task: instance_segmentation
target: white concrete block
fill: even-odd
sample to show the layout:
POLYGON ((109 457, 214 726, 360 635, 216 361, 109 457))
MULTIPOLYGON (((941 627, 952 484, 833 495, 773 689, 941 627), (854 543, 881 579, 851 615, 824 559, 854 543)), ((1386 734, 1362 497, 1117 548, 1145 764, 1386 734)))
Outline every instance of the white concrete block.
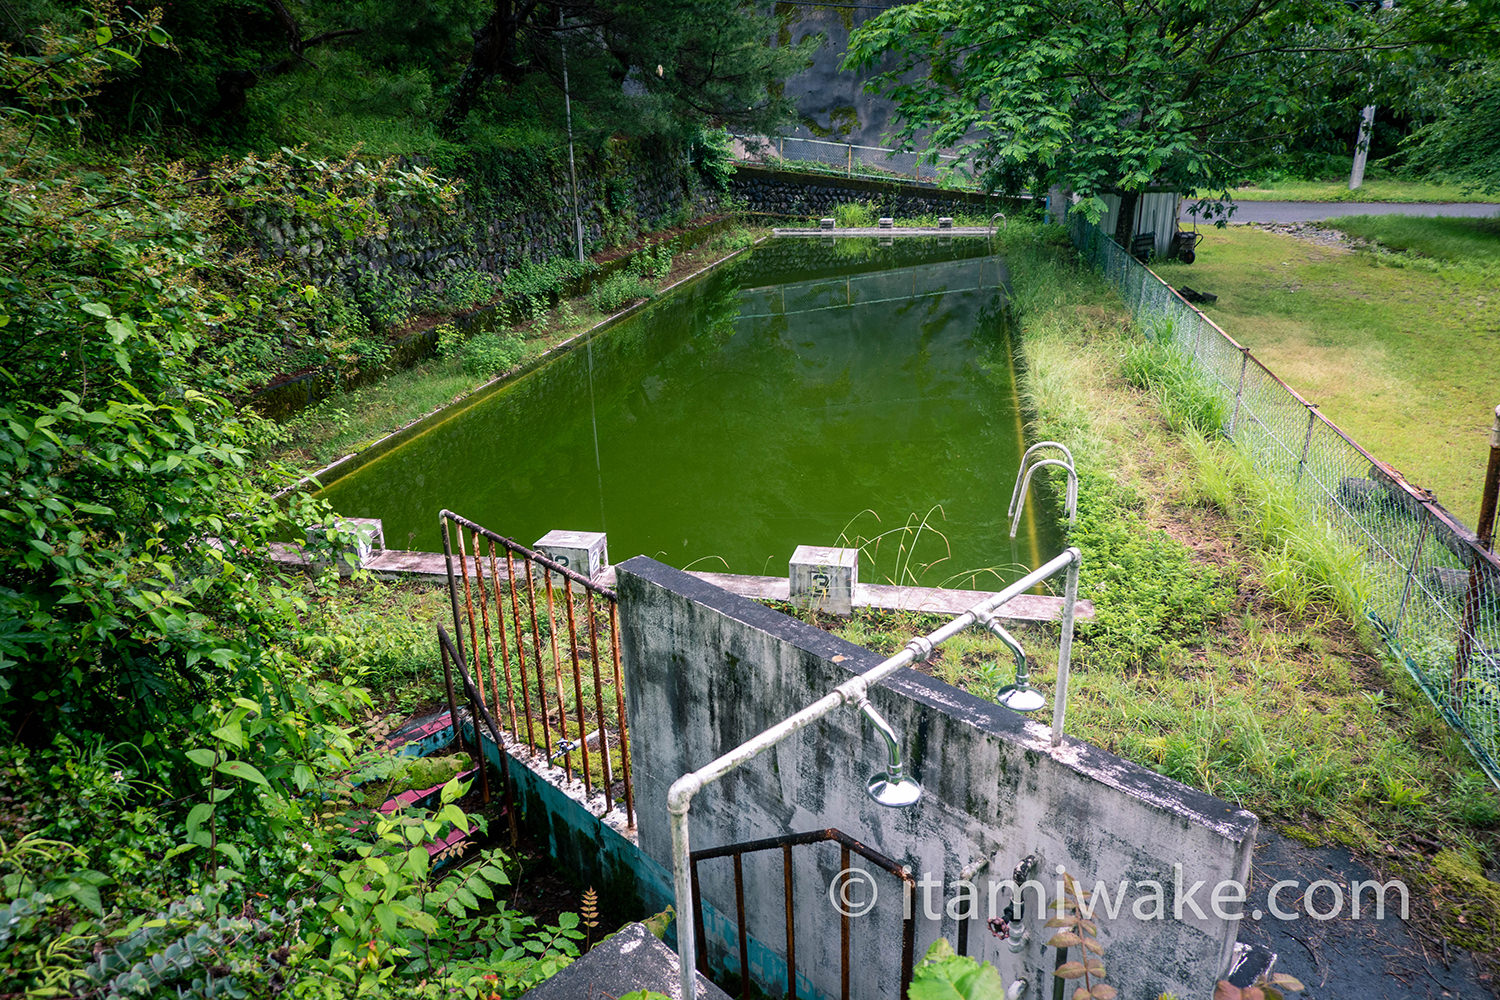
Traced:
POLYGON ((573 571, 592 579, 608 564, 606 533, 559 530, 552 530, 534 544, 536 550, 573 571))
POLYGON ((811 546, 797 547, 790 561, 789 586, 792 603, 804 604, 816 610, 843 615, 850 615, 858 574, 858 549, 811 546))
POLYGON ((894 220, 890 217, 882 217, 878 219, 878 228, 885 229, 893 228, 894 220))
POLYGON ((831 217, 825 217, 819 220, 819 229, 826 230, 832 230, 835 226, 835 219, 831 217))

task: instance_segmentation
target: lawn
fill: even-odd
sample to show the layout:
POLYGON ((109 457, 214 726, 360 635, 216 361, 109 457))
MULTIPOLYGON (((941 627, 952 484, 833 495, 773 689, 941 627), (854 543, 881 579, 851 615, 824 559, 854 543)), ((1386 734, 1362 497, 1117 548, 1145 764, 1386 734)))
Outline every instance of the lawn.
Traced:
POLYGON ((1460 518, 1470 522, 1476 517, 1500 373, 1500 288, 1494 265, 1444 263, 1461 244, 1475 243, 1491 261, 1500 249, 1500 228, 1449 226, 1453 220, 1414 220, 1373 222, 1369 233, 1427 232, 1424 243, 1439 259, 1351 251, 1317 245, 1289 236, 1246 226, 1209 230, 1193 265, 1164 262, 1157 269, 1166 281, 1219 295, 1206 313, 1370 452, 1403 472, 1412 483, 1429 489, 1460 518))
POLYGON ((1414 203, 1429 202, 1500 202, 1500 193, 1482 193, 1465 189, 1458 184, 1388 179, 1367 179, 1359 189, 1352 191, 1348 188, 1347 178, 1323 181, 1289 180, 1261 185, 1249 185, 1235 190, 1234 199, 1249 201, 1376 202, 1414 203))
POLYGON ((1323 225, 1356 237, 1378 243, 1383 249, 1409 253, 1453 264, 1500 265, 1500 214, 1492 218, 1437 218, 1397 215, 1372 215, 1342 216, 1327 220, 1323 225))

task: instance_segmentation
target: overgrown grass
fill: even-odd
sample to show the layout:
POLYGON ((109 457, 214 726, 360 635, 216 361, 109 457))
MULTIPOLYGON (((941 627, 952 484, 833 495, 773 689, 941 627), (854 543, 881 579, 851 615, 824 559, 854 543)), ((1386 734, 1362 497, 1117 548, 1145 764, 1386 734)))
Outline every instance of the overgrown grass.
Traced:
POLYGON ((1247 186, 1234 191, 1234 199, 1248 201, 1374 202, 1415 203, 1432 202, 1496 202, 1497 197, 1466 190, 1459 184, 1406 180, 1367 178, 1359 189, 1350 192, 1347 175, 1341 179, 1321 181, 1290 180, 1247 186))
POLYGON ((1208 230, 1193 266, 1168 261, 1153 265, 1166 281, 1218 294, 1218 302, 1204 307, 1206 313, 1374 455, 1400 469, 1411 482, 1433 490, 1440 501, 1464 518, 1472 518, 1478 509, 1497 370, 1494 331, 1500 330, 1500 296, 1495 295, 1495 271, 1387 254, 1353 253, 1250 227, 1208 230))
POLYGON ((1398 215, 1373 215, 1343 216, 1327 220, 1324 225, 1362 239, 1373 241, 1390 251, 1407 252, 1447 263, 1487 266, 1500 265, 1500 206, 1493 218, 1457 218, 1398 215))

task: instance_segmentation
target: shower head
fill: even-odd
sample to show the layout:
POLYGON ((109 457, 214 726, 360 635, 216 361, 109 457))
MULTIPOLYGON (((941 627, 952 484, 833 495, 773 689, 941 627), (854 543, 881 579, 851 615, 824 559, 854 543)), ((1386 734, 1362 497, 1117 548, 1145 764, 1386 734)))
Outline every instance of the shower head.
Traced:
POLYGON ((861 696, 855 706, 870 721, 886 742, 888 754, 888 767, 886 771, 875 774, 867 785, 867 792, 876 803, 889 807, 908 807, 916 803, 922 795, 922 789, 919 783, 905 775, 899 745, 893 730, 865 697, 861 696))
POLYGON ((887 772, 881 772, 873 776, 867 787, 867 792, 874 801, 884 806, 900 808, 912 806, 920 799, 922 792, 920 784, 915 781, 897 774, 893 776, 887 772))
POLYGON ((1023 681, 1022 683, 1007 685, 997 689, 996 700, 1000 705, 1019 712, 1032 712, 1045 708, 1046 698, 1042 693, 1023 681))
POLYGON ((993 617, 989 617, 982 623, 1009 648, 1016 662, 1016 679, 1014 684, 1002 686, 997 690, 996 699, 999 704, 1018 712, 1034 712, 1046 706, 1046 697, 1029 683, 1029 669, 1026 654, 1018 641, 993 617))

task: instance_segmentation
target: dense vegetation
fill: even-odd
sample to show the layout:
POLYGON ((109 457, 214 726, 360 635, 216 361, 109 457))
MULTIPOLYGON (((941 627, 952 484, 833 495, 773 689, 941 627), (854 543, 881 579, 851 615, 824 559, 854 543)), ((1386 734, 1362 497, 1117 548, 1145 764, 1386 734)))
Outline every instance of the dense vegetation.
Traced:
POLYGON ((881 72, 871 82, 896 98, 906 140, 968 152, 991 189, 1014 191, 1057 187, 1078 193, 1091 219, 1103 211, 1102 193, 1119 191, 1127 201, 1149 186, 1206 194, 1225 192, 1269 169, 1320 174, 1332 152, 1347 165, 1348 130, 1366 104, 1394 106, 1405 121, 1429 121, 1414 141, 1411 165, 1477 182, 1493 176, 1496 128, 1494 64, 1461 62, 1497 50, 1496 13, 1493 2, 1327 3, 1322 0, 1246 0, 1208 5, 1195 0, 1142 4, 1088 2, 1065 5, 924 0, 892 7, 853 33, 848 64, 881 72))
MULTIPOLYGON (((583 934, 573 916, 544 928, 497 897, 514 870, 498 852, 473 858, 458 877, 434 882, 423 842, 455 828, 483 828, 455 778, 430 814, 379 815, 387 790, 411 786, 403 765, 371 754, 372 687, 430 661, 433 637, 414 621, 371 622, 333 570, 316 581, 282 576, 265 562, 271 540, 304 537, 330 555, 344 539, 324 506, 276 499, 291 472, 254 458, 276 431, 238 404, 248 389, 293 361, 362 363, 390 324, 361 299, 307 281, 255 248, 243 225, 252 213, 294 215, 336 242, 384 232, 407 207, 445 211, 459 191, 435 168, 353 155, 356 136, 385 154, 415 154, 468 172, 480 185, 533 158, 560 156, 555 79, 566 44, 579 143, 602 149, 619 135, 681 146, 701 128, 780 113, 765 81, 786 56, 749 41, 766 36, 753 11, 728 1, 711 24, 687 16, 701 5, 309 4, 204 0, 142 15, 105 5, 82 11, 42 2, 6 4, 0 67, 0 948, 0 994, 118 996, 514 995, 569 960, 583 934)), ((460 353, 480 369, 495 366, 482 344, 460 353)))

